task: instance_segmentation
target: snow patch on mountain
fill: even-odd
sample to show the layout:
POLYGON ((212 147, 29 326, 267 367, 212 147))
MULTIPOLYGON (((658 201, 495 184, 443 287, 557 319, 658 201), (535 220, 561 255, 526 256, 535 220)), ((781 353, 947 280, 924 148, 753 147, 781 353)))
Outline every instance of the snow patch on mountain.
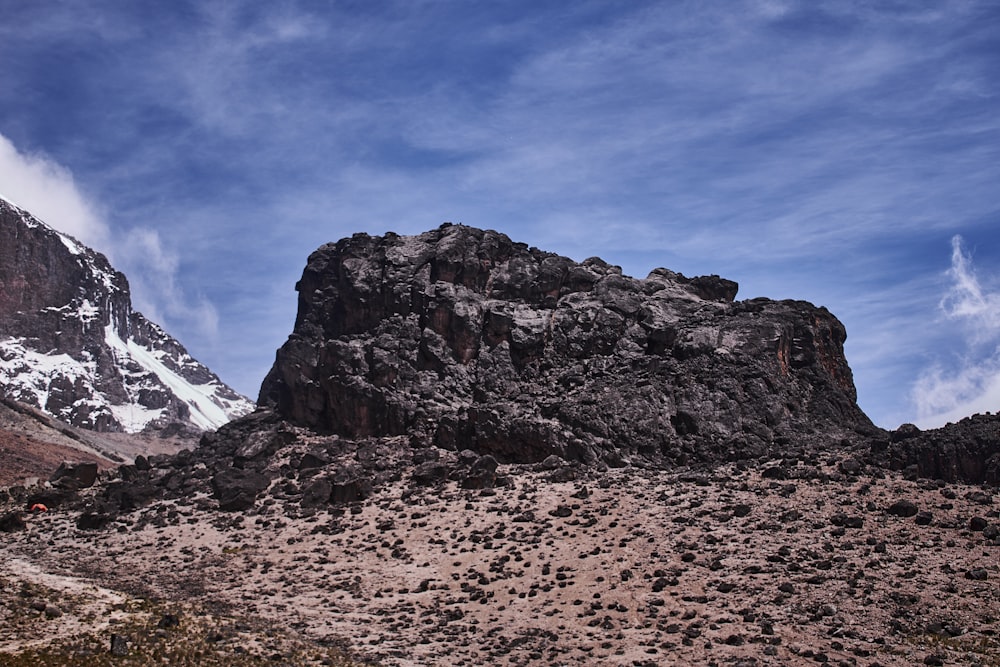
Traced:
POLYGON ((89 414, 91 418, 78 425, 93 426, 101 415, 112 415, 126 433, 140 432, 164 417, 166 409, 149 407, 140 403, 143 394, 150 395, 165 387, 188 407, 187 420, 199 429, 212 430, 252 411, 254 405, 244 398, 226 391, 226 387, 216 380, 193 385, 168 367, 163 361, 164 353, 141 345, 132 340, 123 340, 109 323, 105 328, 105 339, 119 367, 128 400, 120 401, 99 390, 91 380, 97 375, 97 364, 85 350, 81 361, 65 353, 45 353, 30 349, 23 338, 8 338, 0 340, 0 386, 10 398, 39 407, 64 421, 80 423, 80 414, 89 414), (68 385, 87 395, 67 405, 60 400, 68 385))
POLYGON ((105 256, 54 229, 4 198, 0 198, 0 393, 34 406, 70 424, 96 430, 135 432, 160 429, 177 424, 200 430, 212 430, 255 409, 254 403, 227 387, 214 373, 189 355, 179 342, 132 308, 128 279, 112 267, 105 256))
POLYGON ((79 424, 83 426, 93 426, 101 413, 111 414, 107 398, 95 388, 91 380, 96 375, 97 363, 91 359, 78 360, 65 353, 41 353, 26 346, 24 338, 7 338, 0 341, 0 384, 8 397, 21 402, 37 406, 68 423, 85 408, 92 419, 79 424), (65 392, 67 386, 89 393, 93 398, 81 398, 68 405, 61 405, 55 409, 60 394, 65 392))
POLYGON ((75 255, 83 255, 84 251, 72 238, 64 234, 57 232, 60 239, 70 252, 75 255))
POLYGON ((114 353, 121 365, 127 366, 134 362, 147 371, 152 373, 180 399, 186 403, 190 411, 189 420, 198 427, 205 430, 218 428, 231 420, 231 415, 226 411, 237 408, 233 401, 228 401, 217 396, 220 385, 214 382, 197 385, 192 384, 166 366, 160 359, 158 352, 140 345, 133 340, 123 341, 112 325, 105 326, 105 340, 114 353))

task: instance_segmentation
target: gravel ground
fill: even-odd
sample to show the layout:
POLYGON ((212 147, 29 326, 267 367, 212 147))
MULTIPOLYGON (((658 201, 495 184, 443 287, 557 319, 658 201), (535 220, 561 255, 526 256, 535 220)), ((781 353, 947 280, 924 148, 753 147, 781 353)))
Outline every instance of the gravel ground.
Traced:
POLYGON ((0 624, 0 663, 36 642, 64 643, 85 632, 110 633, 108 610, 123 604, 118 596, 212 619, 195 632, 216 633, 212 655, 245 655, 250 645, 284 664, 326 664, 299 649, 348 646, 357 657, 384 665, 916 665, 1000 665, 1000 580, 997 507, 989 489, 905 479, 895 474, 783 462, 747 469, 730 466, 703 474, 620 469, 601 473, 580 469, 572 480, 518 466, 500 467, 510 484, 496 489, 468 491, 449 481, 437 487, 411 487, 404 479, 360 504, 308 510, 270 496, 245 513, 220 513, 205 496, 159 503, 122 517, 102 531, 79 531, 70 512, 27 516, 27 529, 1 535, 0 576, 8 603, 27 586, 41 586, 84 610, 54 617, 22 603, 19 616, 8 609, 0 624), (281 631, 281 642, 262 630, 281 631), (222 633, 212 627, 245 628, 222 633))

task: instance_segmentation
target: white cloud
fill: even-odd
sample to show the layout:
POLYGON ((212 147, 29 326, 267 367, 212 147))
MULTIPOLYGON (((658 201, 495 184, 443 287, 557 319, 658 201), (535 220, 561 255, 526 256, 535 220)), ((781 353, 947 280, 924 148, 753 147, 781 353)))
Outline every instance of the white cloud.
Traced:
POLYGON ((977 360, 966 359, 958 371, 948 372, 938 366, 933 368, 920 377, 914 390, 917 411, 921 418, 917 420, 917 425, 923 428, 937 427, 949 422, 956 422, 975 413, 995 412, 1000 410, 1000 354, 988 360, 977 360))
POLYGON ((949 277, 953 280, 953 285, 941 302, 941 308, 949 318, 966 321, 973 325, 972 331, 978 341, 983 337, 987 339, 994 338, 1000 333, 1000 293, 989 293, 984 291, 974 270, 971 255, 965 251, 962 236, 956 235, 952 239, 952 265, 948 272, 949 277))
POLYGON ((55 229, 70 235, 89 246, 102 251, 107 249, 109 237, 108 227, 98 212, 98 208, 80 192, 70 171, 44 155, 20 153, 8 138, 0 133, 0 192, 13 203, 23 208, 55 229))
POLYGON ((1000 411, 1000 294, 984 288, 973 266, 971 254, 966 251, 962 237, 957 235, 952 238, 951 268, 946 272, 952 283, 939 305, 947 321, 958 324, 957 336, 965 348, 965 353, 952 368, 947 368, 938 362, 920 376, 913 389, 912 396, 919 418, 916 423, 922 427, 936 427, 976 413, 1000 411))
POLYGON ((180 261, 178 255, 165 247, 158 232, 147 228, 132 228, 125 236, 121 249, 125 268, 134 270, 127 271, 133 288, 134 307, 152 320, 160 323, 182 321, 208 339, 214 339, 218 333, 218 315, 214 306, 203 297, 192 300, 184 292, 177 280, 180 268, 180 261))

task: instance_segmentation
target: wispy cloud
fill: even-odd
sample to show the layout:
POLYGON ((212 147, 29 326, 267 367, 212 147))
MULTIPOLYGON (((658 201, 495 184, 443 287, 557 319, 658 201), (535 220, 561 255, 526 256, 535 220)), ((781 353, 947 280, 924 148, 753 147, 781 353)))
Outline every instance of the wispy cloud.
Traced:
POLYGON ((974 268, 971 254, 965 248, 963 239, 959 234, 952 237, 951 267, 947 273, 953 284, 940 303, 940 307, 948 318, 961 321, 971 333, 974 342, 992 341, 1000 337, 1000 293, 990 293, 984 290, 974 268))
POLYGON ((218 335, 218 315, 215 307, 203 296, 193 298, 185 294, 178 281, 180 270, 180 261, 176 252, 165 248, 158 231, 146 228, 134 228, 128 231, 117 250, 127 267, 123 267, 132 278, 135 307, 152 320, 161 323, 173 323, 182 322, 198 331, 201 336, 213 341, 218 335))
POLYGON ((938 426, 974 413, 1000 411, 1000 291, 992 291, 984 286, 974 267, 971 254, 966 250, 962 237, 957 235, 952 238, 951 268, 947 272, 951 285, 939 305, 944 321, 953 326, 953 334, 957 341, 955 358, 937 361, 918 378, 911 395, 919 417, 917 424, 923 426, 938 426))
POLYGON ((19 151, 8 138, 0 133, 0 194, 53 227, 99 250, 107 250, 109 243, 109 230, 97 207, 79 190, 72 174, 65 168, 43 154, 26 154, 19 151))

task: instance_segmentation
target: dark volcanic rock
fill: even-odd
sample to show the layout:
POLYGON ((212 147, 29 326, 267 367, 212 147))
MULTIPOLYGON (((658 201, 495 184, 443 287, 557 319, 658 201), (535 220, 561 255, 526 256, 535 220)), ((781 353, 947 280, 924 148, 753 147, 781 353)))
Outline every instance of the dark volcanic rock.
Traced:
POLYGON ((214 497, 219 500, 219 508, 225 511, 239 511, 247 509, 253 505, 257 495, 269 486, 270 480, 267 476, 253 471, 234 468, 228 468, 222 470, 212 477, 211 483, 214 497))
POLYGON ((757 457, 782 448, 789 442, 828 444, 857 433, 878 432, 856 404, 852 375, 843 354, 844 326, 827 311, 804 302, 757 299, 735 303, 736 283, 716 277, 691 278, 660 268, 641 280, 622 275, 620 269, 595 258, 580 263, 515 242, 496 232, 449 224, 416 237, 356 235, 313 252, 297 288, 300 300, 295 327, 261 388, 260 404, 274 407, 281 416, 316 431, 353 437, 409 435, 414 443, 454 450, 469 448, 507 462, 538 462, 553 454, 569 461, 666 464, 757 457))
POLYGON ((314 507, 321 506, 329 502, 333 491, 332 483, 327 478, 319 478, 311 482, 305 489, 302 494, 301 505, 304 507, 314 507))
POLYGON ((914 466, 920 476, 949 481, 960 481, 1000 485, 1000 415, 978 414, 938 429, 922 431, 907 423, 889 435, 888 443, 881 444, 886 462, 890 468, 900 470, 914 466))
POLYGON ((37 487, 29 493, 26 500, 26 505, 29 507, 36 504, 44 505, 51 509, 71 502, 76 499, 78 495, 74 489, 60 488, 51 488, 37 487))
POLYGON ((110 522, 114 520, 114 513, 106 510, 106 508, 89 508, 81 513, 77 520, 76 525, 79 530, 99 530, 105 528, 110 522))
POLYGON ((372 494, 374 486, 371 479, 366 476, 360 469, 350 467, 338 469, 333 475, 330 501, 334 503, 351 503, 366 499, 372 494))
POLYGON ((420 464, 413 470, 412 477, 412 481, 419 486, 428 486, 448 479, 450 472, 450 468, 446 465, 437 461, 429 461, 420 464))
POLYGON ((63 462, 50 478, 50 482, 58 486, 70 486, 74 488, 87 488, 93 485, 97 479, 98 467, 96 463, 92 462, 82 462, 78 463, 70 462, 63 462))
POLYGON ((900 517, 909 517, 917 515, 919 510, 916 504, 908 500, 899 500, 892 504, 887 510, 889 514, 900 517))
POLYGON ((492 488, 496 485, 498 462, 492 455, 486 455, 477 458, 471 465, 468 473, 463 475, 461 482, 462 487, 468 489, 481 489, 492 488))
POLYGON ((11 511, 0 516, 0 532, 13 532, 26 529, 26 524, 23 517, 23 513, 19 511, 11 511))
POLYGON ((142 507, 153 499, 161 496, 160 490, 143 477, 135 480, 109 482, 102 490, 102 498, 113 507, 126 512, 142 507))

